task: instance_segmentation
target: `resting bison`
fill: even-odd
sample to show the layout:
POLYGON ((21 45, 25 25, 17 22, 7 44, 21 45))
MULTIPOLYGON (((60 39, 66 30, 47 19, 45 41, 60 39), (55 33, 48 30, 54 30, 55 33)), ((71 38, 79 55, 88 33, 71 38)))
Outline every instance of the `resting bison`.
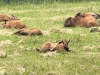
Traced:
POLYGON ((53 50, 56 50, 61 51, 61 50, 65 51, 70 52, 68 45, 70 41, 71 40, 67 40, 65 39, 59 42, 58 43, 54 48, 53 50))
POLYGON ((43 35, 43 33, 41 32, 42 31, 36 28, 33 28, 29 29, 25 28, 20 30, 19 30, 16 32, 14 34, 27 36, 38 35, 43 35))
POLYGON ((39 51, 39 49, 36 49, 40 52, 46 52, 51 51, 52 47, 52 43, 50 42, 45 42, 39 51))
POLYGON ((26 26, 22 21, 18 20, 12 20, 10 21, 6 23, 6 21, 3 25, 2 23, 2 27, 9 28, 14 28, 19 29, 26 28, 26 26))
POLYGON ((6 14, 0 14, 0 19, 1 23, 3 21, 7 22, 5 21, 16 20, 17 18, 15 16, 6 14))
POLYGON ((95 18, 91 16, 89 18, 75 17, 74 18, 70 17, 65 20, 64 25, 66 27, 78 27, 76 26, 85 27, 89 27, 100 26, 97 22, 95 18))
POLYGON ((46 52, 53 51, 57 50, 55 51, 61 51, 70 52, 68 45, 68 44, 70 41, 71 40, 67 40, 65 39, 61 41, 56 44, 55 45, 50 42, 48 42, 44 43, 40 50, 38 48, 37 51, 42 52, 46 52))
POLYGON ((95 13, 89 12, 85 13, 81 14, 83 13, 78 13, 74 16, 76 17, 79 16, 77 17, 81 17, 85 18, 91 16, 95 18, 96 19, 100 19, 100 15, 95 13))

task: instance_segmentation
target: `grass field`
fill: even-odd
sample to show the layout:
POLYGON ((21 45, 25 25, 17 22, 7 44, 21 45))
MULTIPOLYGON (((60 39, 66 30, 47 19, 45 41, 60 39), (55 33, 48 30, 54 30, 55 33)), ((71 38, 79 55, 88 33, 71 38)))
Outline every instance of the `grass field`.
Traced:
MULTIPOLYGON (((91 29, 87 28, 83 28, 79 27, 73 28, 67 28, 63 27, 63 24, 66 18, 70 16, 74 17, 75 14, 79 12, 91 12, 100 13, 100 2, 94 2, 93 1, 86 3, 88 2, 61 3, 43 4, 39 5, 29 4, 16 5, 12 4, 13 5, 8 5, 0 6, 0 13, 12 14, 16 16, 27 25, 28 28, 32 28, 34 27, 38 28, 43 31, 44 35, 42 36, 33 36, 31 37, 27 36, 23 36, 11 35, 16 31, 18 31, 16 29, 12 29, 0 28, 0 75, 100 75, 100 33, 96 32, 97 33, 90 33, 89 30, 91 29), (39 53, 34 49, 39 48, 40 48, 44 42, 49 41, 54 43, 59 41, 63 39, 70 39, 69 48, 73 51, 71 52, 65 53, 61 52, 49 54, 39 53)), ((0 22, 1 25, 3 23, 1 22, 0 22)))

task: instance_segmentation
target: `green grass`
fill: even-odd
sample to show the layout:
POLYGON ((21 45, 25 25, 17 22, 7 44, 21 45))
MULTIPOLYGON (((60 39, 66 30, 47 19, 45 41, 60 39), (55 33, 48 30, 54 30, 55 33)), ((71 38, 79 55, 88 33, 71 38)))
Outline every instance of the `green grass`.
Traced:
MULTIPOLYGON (((12 14, 16 16, 27 25, 28 29, 29 28, 35 27, 38 28, 44 32, 45 31, 46 32, 44 36, 35 36, 29 37, 23 36, 11 35, 16 31, 18 30, 14 29, 4 29, 0 28, 0 51, 1 50, 7 53, 7 56, 4 58, 0 58, 0 72, 4 70, 5 70, 5 74, 2 75, 30 75, 33 73, 35 73, 35 75, 99 75, 100 73, 100 33, 91 33, 89 32, 89 28, 82 28, 78 27, 74 28, 64 28, 63 25, 64 21, 67 17, 71 16, 73 17, 76 13, 81 12, 94 12, 99 13, 100 11, 99 6, 100 8, 100 2, 88 2, 80 3, 82 2, 78 2, 74 3, 61 3, 43 4, 39 5, 29 4, 24 4, 16 6, 13 5, 15 4, 2 6, 0 8, 0 12, 3 13, 12 14), (73 52, 66 53, 60 52, 51 56, 43 56, 43 53, 39 53, 34 49, 39 48, 40 48, 44 42, 48 41, 53 42, 57 42, 63 39, 70 39, 71 41, 69 44, 69 46, 72 51, 73 52), (55 28, 55 31, 57 27, 61 29, 62 30, 68 30, 68 32, 63 31, 63 32, 58 31, 58 32, 52 31, 54 32, 50 32, 51 29, 55 28), (9 44, 1 43, 3 41, 7 41, 5 40, 10 40, 11 42, 11 44, 9 44), (26 70, 20 74, 18 68, 23 68, 26 70)), ((0 22, 1 25, 3 23, 1 22, 0 22)))

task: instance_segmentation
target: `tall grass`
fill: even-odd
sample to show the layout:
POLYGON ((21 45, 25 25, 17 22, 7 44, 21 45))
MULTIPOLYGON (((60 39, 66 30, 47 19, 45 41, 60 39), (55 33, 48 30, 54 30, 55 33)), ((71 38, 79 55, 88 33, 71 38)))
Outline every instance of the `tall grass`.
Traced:
POLYGON ((85 2, 96 1, 100 1, 98 0, 0 0, 0 4, 3 4, 1 5, 6 4, 25 4, 26 3, 37 4, 50 3, 61 2, 59 3, 63 2, 65 3, 66 2, 80 2, 87 1, 85 2))

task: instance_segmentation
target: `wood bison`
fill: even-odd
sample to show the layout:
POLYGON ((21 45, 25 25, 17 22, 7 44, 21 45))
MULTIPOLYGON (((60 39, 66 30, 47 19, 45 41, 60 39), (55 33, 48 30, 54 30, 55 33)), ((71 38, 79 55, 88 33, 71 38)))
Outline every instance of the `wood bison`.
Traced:
POLYGON ((78 16, 73 18, 71 17, 67 18, 64 23, 64 26, 67 27, 78 27, 76 26, 83 27, 89 27, 100 26, 99 24, 93 16, 89 16, 88 18, 78 17, 78 16))
POLYGON ((4 22, 12 20, 18 20, 17 17, 16 17, 12 15, 4 14, 0 14, 0 22, 4 21, 4 22))
POLYGON ((70 41, 71 40, 67 40, 65 39, 61 41, 56 44, 51 44, 53 43, 49 42, 44 43, 42 47, 40 48, 42 49, 36 49, 37 51, 42 52, 57 51, 61 51, 70 52, 71 50, 70 51, 68 45, 70 41))
POLYGON ((59 42, 58 43, 53 49, 54 50, 56 50, 61 51, 61 50, 69 52, 72 50, 69 50, 68 43, 69 45, 70 40, 67 40, 65 39, 59 42))
POLYGON ((29 29, 25 28, 20 30, 19 30, 16 32, 14 34, 26 36, 39 35, 43 35, 43 33, 41 32, 42 31, 37 28, 33 28, 29 29))
POLYGON ((85 13, 81 14, 83 13, 78 13, 74 16, 77 17, 77 16, 80 17, 86 18, 87 17, 88 18, 90 16, 94 17, 96 19, 100 19, 100 15, 95 13, 89 12, 85 13))
POLYGON ((18 20, 12 20, 8 22, 4 22, 6 23, 2 24, 2 27, 7 28, 12 28, 19 29, 26 28, 26 26, 22 21, 18 20))

